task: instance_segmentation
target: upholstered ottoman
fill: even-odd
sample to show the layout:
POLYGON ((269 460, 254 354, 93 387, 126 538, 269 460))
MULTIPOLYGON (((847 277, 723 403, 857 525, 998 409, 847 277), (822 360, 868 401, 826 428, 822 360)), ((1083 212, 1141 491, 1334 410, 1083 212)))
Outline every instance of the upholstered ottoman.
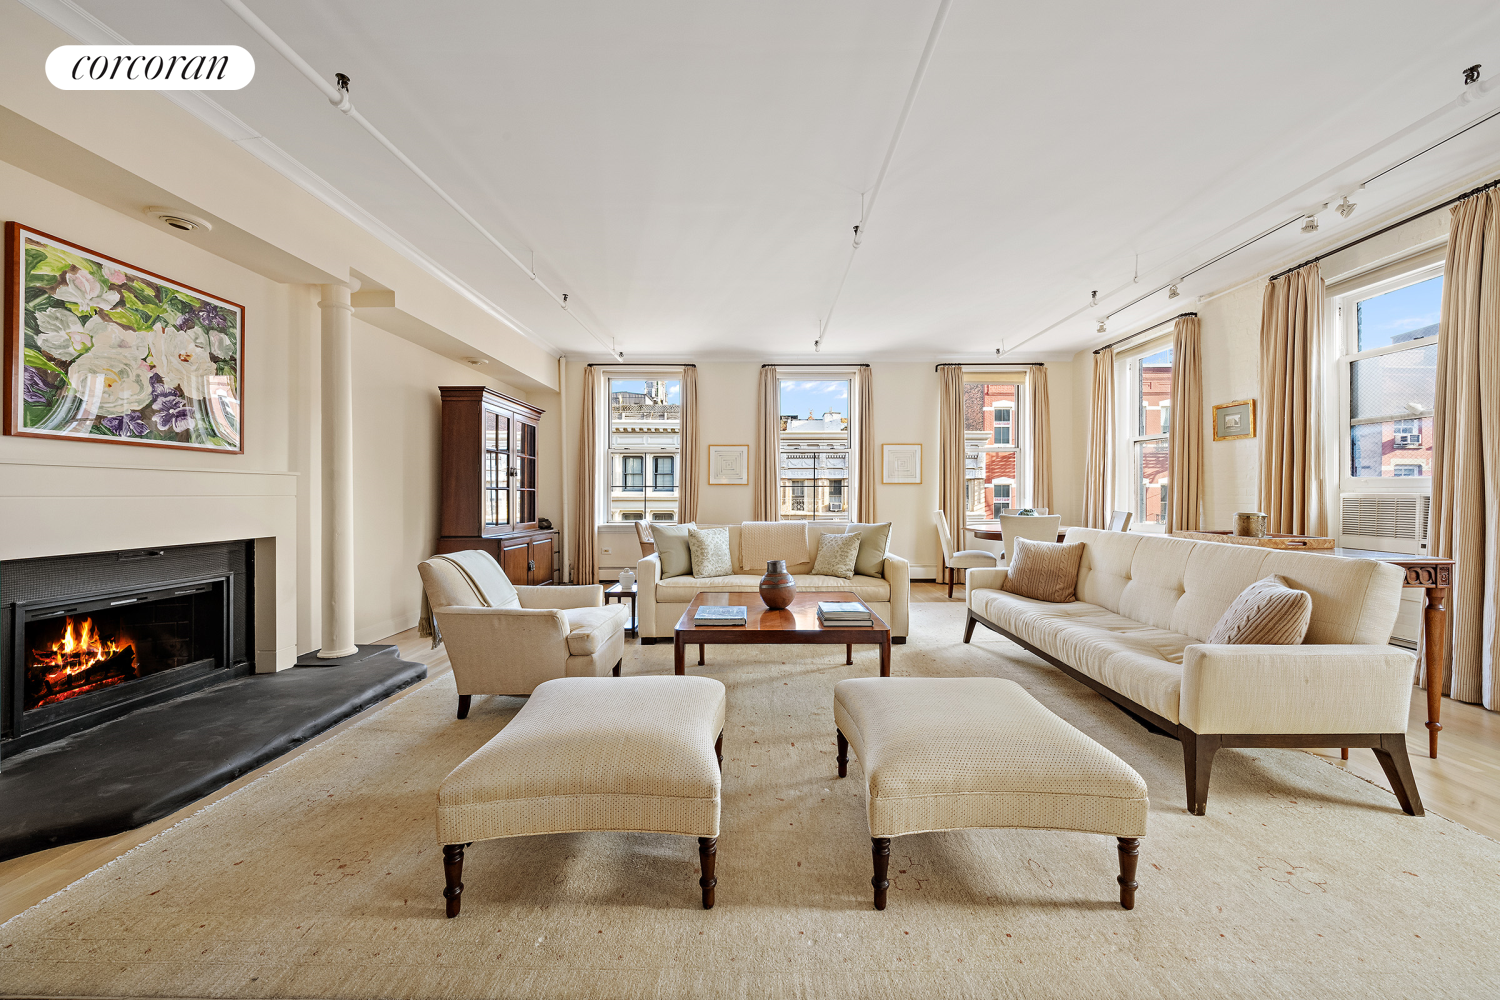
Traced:
POLYGON ((720 821, 722 741, 726 702, 724 684, 709 677, 650 676, 618 678, 577 677, 548 680, 535 688, 528 702, 503 730, 451 772, 438 791, 437 838, 443 849, 448 918, 460 913, 464 851, 474 841, 514 836, 587 831, 623 831, 682 834, 698 837, 703 908, 714 906, 716 843, 720 821))
POLYGON ((1133 909, 1139 838, 1146 834, 1148 799, 1145 781, 1119 758, 1050 712, 1013 681, 987 678, 863 678, 839 681, 833 689, 839 775, 845 777, 850 744, 863 766, 874 864, 874 905, 883 911, 887 898, 890 837, 911 833, 974 828, 1048 829, 1106 834, 1118 837, 1120 902, 1125 909, 1133 909))

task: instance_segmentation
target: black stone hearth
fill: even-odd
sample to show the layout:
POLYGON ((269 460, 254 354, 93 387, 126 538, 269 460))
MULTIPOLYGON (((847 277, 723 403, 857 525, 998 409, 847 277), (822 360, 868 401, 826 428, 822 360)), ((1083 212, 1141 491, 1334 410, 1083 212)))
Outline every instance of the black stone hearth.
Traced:
POLYGON ((115 720, 0 761, 0 861, 51 847, 123 832, 157 820, 210 793, 428 675, 424 664, 400 660, 394 646, 370 647, 370 656, 331 668, 296 668, 273 674, 242 676, 176 699, 134 711, 115 720))

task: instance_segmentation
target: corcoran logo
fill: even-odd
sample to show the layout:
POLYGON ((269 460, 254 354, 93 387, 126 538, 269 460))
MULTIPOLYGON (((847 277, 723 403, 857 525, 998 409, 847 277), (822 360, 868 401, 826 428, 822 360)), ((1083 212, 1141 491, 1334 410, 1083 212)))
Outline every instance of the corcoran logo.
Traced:
POLYGON ((160 45, 152 46, 120 45, 67 45, 53 50, 46 61, 46 73, 53 86, 66 90, 239 90, 253 79, 255 67, 253 57, 243 47, 232 45, 160 45))

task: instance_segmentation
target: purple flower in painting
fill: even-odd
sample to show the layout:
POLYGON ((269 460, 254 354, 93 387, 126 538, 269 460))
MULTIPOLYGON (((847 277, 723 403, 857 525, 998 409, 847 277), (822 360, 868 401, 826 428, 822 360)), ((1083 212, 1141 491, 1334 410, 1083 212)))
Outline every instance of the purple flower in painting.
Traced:
POLYGON ((195 325, 201 326, 209 330, 223 331, 228 329, 230 325, 228 318, 220 308, 211 304, 205 304, 182 316, 177 325, 178 330, 185 330, 195 325))
POLYGON ((112 432, 122 437, 143 436, 149 432, 150 428, 136 412, 129 412, 122 415, 102 418, 101 423, 112 432))
POLYGON ((192 407, 177 389, 165 385, 159 375, 153 374, 151 380, 153 399, 152 405, 156 412, 153 419, 158 429, 165 432, 181 432, 187 430, 192 426, 194 417, 192 407))
POLYGON ((23 399, 25 403, 40 404, 45 403, 52 387, 40 371, 28 366, 23 368, 23 399))

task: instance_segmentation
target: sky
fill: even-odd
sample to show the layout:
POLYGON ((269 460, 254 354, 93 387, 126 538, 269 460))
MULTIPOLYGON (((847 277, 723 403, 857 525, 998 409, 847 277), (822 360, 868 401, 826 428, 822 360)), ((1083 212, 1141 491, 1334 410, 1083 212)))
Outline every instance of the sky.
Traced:
POLYGON ((780 415, 794 414, 805 419, 811 410, 815 418, 821 418, 825 412, 834 411, 848 417, 849 411, 849 380, 832 381, 804 381, 780 380, 780 415))
POLYGON ((1390 345, 1394 336, 1438 323, 1440 319, 1442 288, 1442 277, 1438 276, 1397 290, 1372 297, 1358 303, 1359 350, 1367 350, 1390 345))

